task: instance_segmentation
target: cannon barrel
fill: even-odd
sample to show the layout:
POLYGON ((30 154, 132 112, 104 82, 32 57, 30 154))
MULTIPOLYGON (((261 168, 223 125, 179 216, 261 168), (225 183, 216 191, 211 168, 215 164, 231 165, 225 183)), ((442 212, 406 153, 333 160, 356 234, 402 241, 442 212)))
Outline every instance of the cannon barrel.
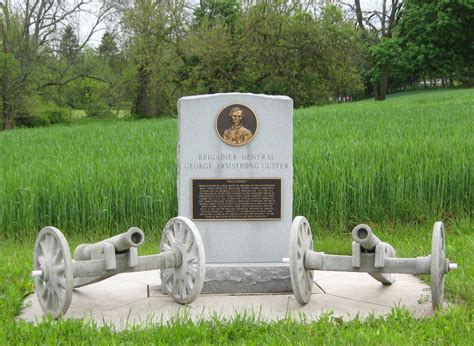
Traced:
POLYGON ((96 243, 90 244, 82 244, 78 246, 75 250, 74 255, 74 260, 90 260, 92 256, 93 251, 104 246, 104 245, 109 244, 113 245, 116 253, 120 253, 125 251, 133 247, 138 247, 143 244, 145 239, 144 232, 140 229, 135 227, 131 227, 128 231, 110 238, 101 241, 96 243))
POLYGON ((361 245, 361 247, 368 251, 374 251, 377 244, 383 242, 374 234, 369 226, 365 224, 360 224, 355 227, 352 231, 352 239, 361 245))

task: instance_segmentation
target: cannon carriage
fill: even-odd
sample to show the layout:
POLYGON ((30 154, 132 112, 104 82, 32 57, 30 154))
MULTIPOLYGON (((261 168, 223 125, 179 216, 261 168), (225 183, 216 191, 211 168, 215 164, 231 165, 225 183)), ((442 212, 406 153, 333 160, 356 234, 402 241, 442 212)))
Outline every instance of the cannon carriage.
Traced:
POLYGON ((184 217, 177 217, 170 220, 164 228, 160 245, 160 253, 154 255, 144 256, 138 256, 138 247, 144 243, 145 237, 143 231, 135 227, 131 228, 126 232, 94 244, 81 244, 74 250, 74 260, 71 256, 68 243, 61 231, 51 226, 45 227, 39 232, 35 243, 32 275, 35 282, 35 290, 41 307, 44 313, 56 318, 66 313, 71 303, 73 290, 80 287, 98 282, 120 273, 146 271, 160 269, 162 282, 163 292, 169 295, 177 302, 181 304, 188 304, 194 301, 199 295, 203 287, 205 271, 205 257, 203 244, 198 229, 192 221, 184 217))
POLYGON ((432 305, 435 310, 442 307, 444 296, 444 277, 450 270, 457 269, 457 264, 450 262, 445 253, 445 230, 442 222, 436 222, 433 227, 432 240, 432 250, 430 255, 413 258, 397 258, 395 249, 390 244, 383 242, 374 234, 369 226, 362 224, 355 227, 352 232, 352 256, 332 255, 314 251, 311 227, 307 219, 299 215, 293 222, 290 237, 289 258, 283 260, 290 263, 290 270, 292 287, 296 300, 301 304, 306 304, 310 301, 313 286, 314 270, 327 271, 364 272, 369 274, 384 285, 392 285, 395 281, 393 274, 426 274, 431 275, 431 291, 432 305))

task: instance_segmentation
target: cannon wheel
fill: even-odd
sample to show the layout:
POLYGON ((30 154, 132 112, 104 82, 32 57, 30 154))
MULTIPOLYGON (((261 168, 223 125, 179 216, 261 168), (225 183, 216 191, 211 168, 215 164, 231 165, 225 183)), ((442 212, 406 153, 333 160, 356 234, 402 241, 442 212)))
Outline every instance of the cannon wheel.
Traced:
POLYGON ((445 251, 445 230, 442 222, 436 222, 434 225, 432 239, 431 268, 431 292, 433 309, 436 310, 442 307, 444 296, 444 279, 446 262, 445 251))
POLYGON ((174 268, 166 268, 161 270, 161 276, 163 292, 168 294, 177 302, 181 304, 188 304, 194 301, 199 295, 203 287, 205 274, 205 255, 203 243, 199 232, 196 226, 192 221, 185 217, 175 217, 168 222, 164 228, 160 248, 162 253, 178 249, 181 254, 181 265, 174 268))
POLYGON ((290 246, 289 250, 291 283, 296 300, 301 304, 306 304, 310 301, 313 285, 313 270, 306 270, 304 264, 306 251, 313 250, 313 245, 312 234, 309 222, 304 216, 298 216, 293 220, 290 236, 290 246))
POLYGON ((53 318, 57 319, 60 315, 65 314, 69 307, 72 299, 73 285, 73 270, 72 261, 68 244, 66 239, 62 233, 56 228, 48 226, 42 229, 37 236, 34 249, 34 256, 33 263, 35 271, 42 270, 42 275, 35 277, 35 289, 41 308, 45 314, 50 314, 53 318))

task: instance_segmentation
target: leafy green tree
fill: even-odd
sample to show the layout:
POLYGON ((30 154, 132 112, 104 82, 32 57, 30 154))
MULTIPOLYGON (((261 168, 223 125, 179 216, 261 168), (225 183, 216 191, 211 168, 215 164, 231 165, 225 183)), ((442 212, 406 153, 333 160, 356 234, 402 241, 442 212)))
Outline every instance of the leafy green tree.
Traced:
POLYGON ((184 1, 168 2, 153 0, 135 0, 129 9, 125 10, 125 21, 131 36, 127 46, 127 54, 131 63, 127 73, 132 79, 130 94, 133 94, 131 114, 136 117, 153 117, 169 115, 174 113, 176 109, 176 72, 181 62, 187 58, 180 43, 181 38, 184 34, 183 30, 185 5, 184 1))
POLYGON ((18 47, 14 42, 20 42, 21 32, 21 18, 11 9, 9 0, 2 3, 0 1, 0 26, 1 52, 0 58, 1 66, 0 70, 2 83, 1 85, 2 109, 2 129, 7 130, 12 128, 14 124, 14 115, 17 109, 23 109, 25 101, 23 95, 24 84, 22 81, 23 69, 25 68, 17 55, 18 47))
POLYGON ((129 107, 130 101, 126 85, 129 84, 129 76, 124 74, 128 62, 123 52, 119 50, 116 40, 116 36, 107 30, 102 36, 101 43, 97 50, 98 55, 94 57, 98 72, 102 79, 107 80, 107 84, 103 85, 100 93, 101 99, 106 106, 116 110, 117 114, 119 110, 129 107))
POLYGON ((230 28, 223 16, 213 18, 212 23, 204 19, 201 25, 188 34, 187 46, 188 63, 180 70, 186 72, 179 74, 186 93, 205 93, 239 91, 274 94, 285 94, 291 96, 297 106, 301 106, 327 102, 328 100, 342 94, 353 95, 360 92, 362 88, 360 73, 352 56, 358 54, 360 45, 357 33, 350 22, 344 20, 341 10, 333 5, 326 6, 319 17, 301 7, 287 6, 287 2, 260 2, 245 9, 230 28))
POLYGON ((387 52, 390 56, 391 51, 386 48, 392 44, 387 44, 386 41, 392 39, 394 31, 398 24, 400 14, 403 4, 403 0, 385 0, 375 9, 368 11, 363 10, 360 0, 355 0, 353 5, 348 4, 355 14, 357 26, 361 30, 367 49, 367 62, 370 80, 372 84, 373 93, 376 100, 384 100, 388 91, 389 85, 389 72, 392 66, 388 65, 382 65, 382 62, 389 63, 391 59, 388 57, 380 61, 376 60, 381 58, 383 52, 387 52), (382 47, 375 47, 380 43, 382 47))
POLYGON ((196 26, 207 25, 218 25, 223 22, 227 27, 233 30, 239 18, 241 9, 238 0, 201 0, 199 6, 194 11, 194 20, 196 26))
POLYGON ((91 77, 87 75, 88 69, 77 69, 77 60, 58 59, 63 53, 71 58, 73 51, 78 51, 86 44, 98 27, 113 11, 112 4, 104 0, 97 3, 93 10, 89 8, 88 14, 96 13, 95 20, 90 31, 85 40, 80 43, 76 41, 73 30, 66 28, 75 14, 84 11, 89 2, 84 0, 70 1, 18 0, 12 4, 9 0, 0 2, 0 31, 4 55, 9 58, 3 61, 2 77, 2 104, 7 105, 3 110, 3 125, 5 129, 13 127, 14 118, 25 117, 29 112, 26 100, 34 95, 52 95, 51 89, 58 91, 56 98, 61 100, 61 88, 66 85, 80 78, 91 77), (56 48, 57 36, 57 28, 65 27, 63 44, 56 48))
POLYGON ((451 80, 456 79, 464 80, 467 84, 471 81, 474 70, 474 32, 472 28, 474 21, 474 2, 459 0, 426 1, 418 0, 406 0, 397 32, 401 48, 404 53, 404 57, 412 67, 413 72, 424 76, 437 77, 447 77, 451 80))

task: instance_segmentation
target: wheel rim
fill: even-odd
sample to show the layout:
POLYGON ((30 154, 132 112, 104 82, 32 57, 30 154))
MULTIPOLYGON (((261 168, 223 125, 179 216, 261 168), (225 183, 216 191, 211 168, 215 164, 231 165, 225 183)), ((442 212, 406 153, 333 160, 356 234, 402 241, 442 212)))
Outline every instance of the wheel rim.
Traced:
POLYGON ((307 219, 301 216, 299 216, 294 219, 291 230, 290 239, 290 247, 289 251, 290 261, 290 271, 292 288, 296 299, 300 304, 307 304, 310 300, 312 292, 314 274, 312 270, 306 270, 304 265, 305 255, 308 250, 313 250, 313 244, 311 228, 307 219))
POLYGON ((162 253, 165 252, 178 250, 181 254, 181 266, 173 268, 165 268, 161 270, 161 276, 163 291, 171 296, 177 302, 183 304, 188 304, 194 301, 200 295, 204 283, 205 269, 205 257, 203 243, 199 231, 193 222, 187 218, 183 217, 177 217, 170 220, 164 228, 160 248, 162 253))
POLYGON ((431 262, 431 270, 432 282, 431 286, 432 302, 433 309, 437 310, 442 307, 444 296, 444 286, 445 264, 445 231, 444 226, 442 222, 436 222, 433 229, 432 245, 431 262))
POLYGON ((56 319, 62 314, 66 313, 70 305, 72 299, 73 285, 73 274, 72 261, 68 244, 63 234, 57 229, 53 227, 45 227, 39 233, 36 239, 34 253, 34 270, 43 270, 43 277, 35 277, 35 289, 41 308, 45 314, 49 314, 56 319))

